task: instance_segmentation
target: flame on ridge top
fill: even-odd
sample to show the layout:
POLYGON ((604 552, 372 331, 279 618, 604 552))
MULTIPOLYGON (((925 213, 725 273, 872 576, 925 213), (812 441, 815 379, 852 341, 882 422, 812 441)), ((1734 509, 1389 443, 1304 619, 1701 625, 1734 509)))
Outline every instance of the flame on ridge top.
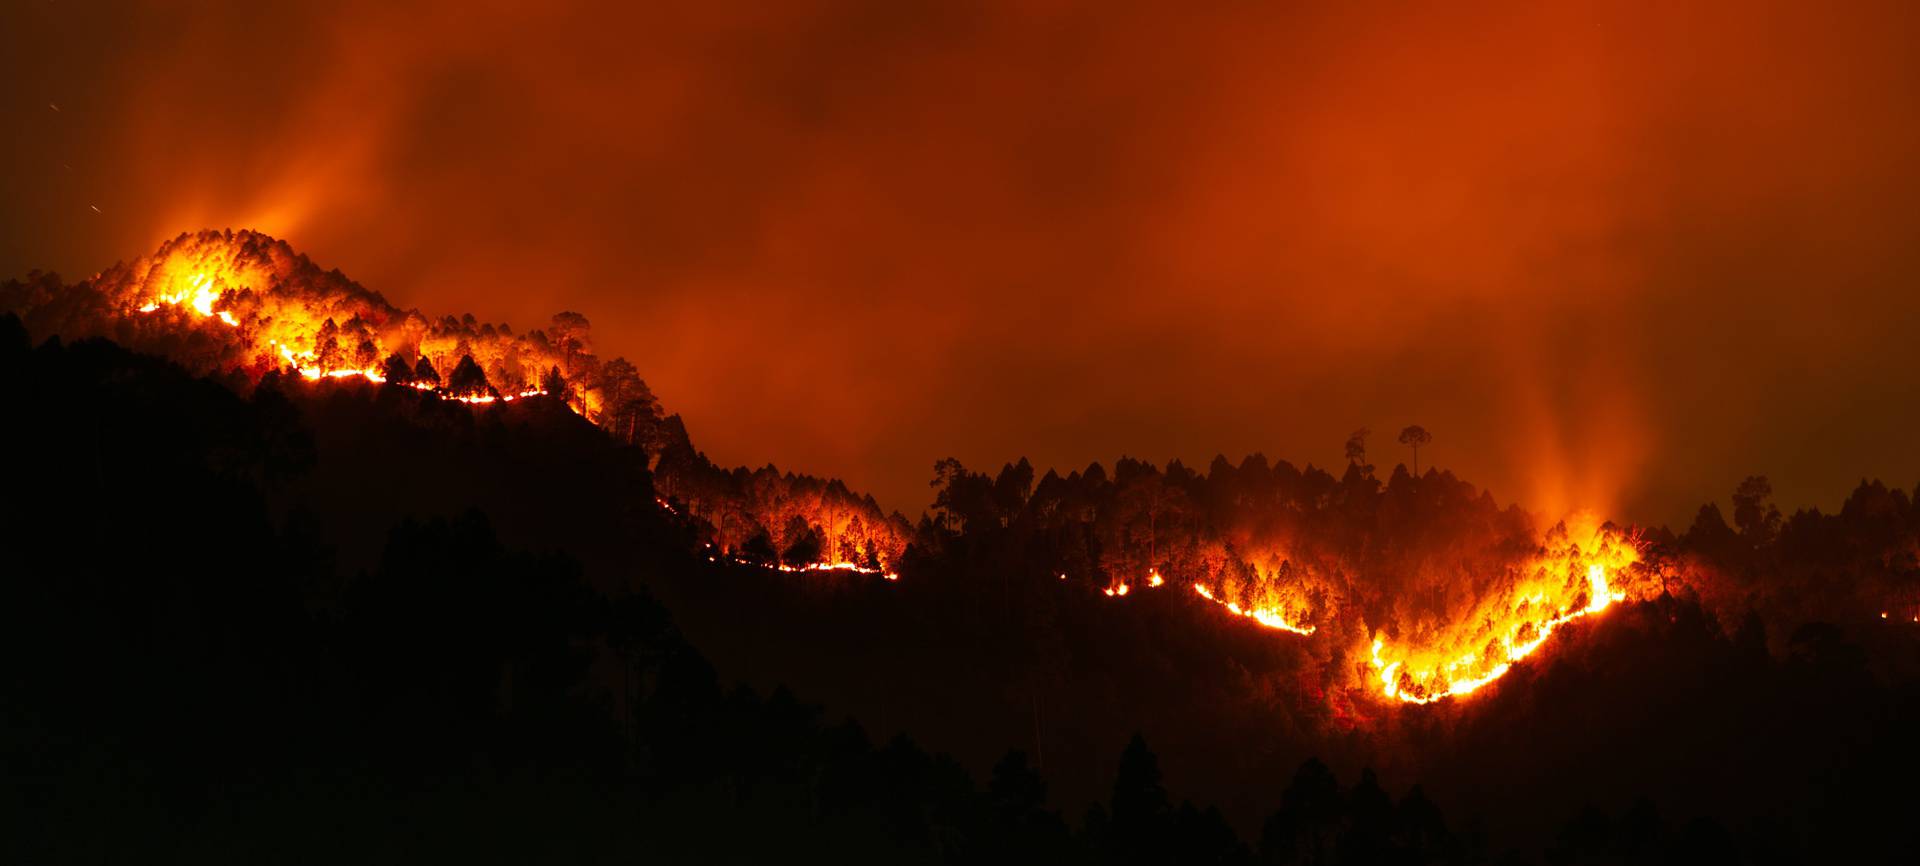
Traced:
MULTIPOLYGON (((164 307, 182 309, 195 317, 239 330, 242 322, 230 309, 215 309, 223 298, 222 285, 239 282, 244 276, 237 272, 223 276, 202 269, 184 277, 184 286, 169 291, 164 288, 133 309, 140 314, 153 314, 164 307)), ((357 378, 378 384, 387 383, 388 377, 375 367, 332 366, 324 363, 318 349, 296 350, 280 339, 301 340, 310 344, 319 339, 314 335, 300 332, 319 328, 290 321, 284 313, 270 323, 256 322, 263 330, 281 335, 265 339, 286 365, 307 380, 357 378)), ((544 388, 529 386, 508 393, 458 394, 439 388, 437 384, 406 382, 409 387, 425 392, 432 392, 443 399, 479 405, 547 395, 544 388)), ((178 286, 181 281, 178 269, 182 266, 170 259, 158 280, 178 286)), ((380 358, 381 352, 376 342, 375 356, 380 358)), ((582 409, 569 405, 578 413, 582 409)))

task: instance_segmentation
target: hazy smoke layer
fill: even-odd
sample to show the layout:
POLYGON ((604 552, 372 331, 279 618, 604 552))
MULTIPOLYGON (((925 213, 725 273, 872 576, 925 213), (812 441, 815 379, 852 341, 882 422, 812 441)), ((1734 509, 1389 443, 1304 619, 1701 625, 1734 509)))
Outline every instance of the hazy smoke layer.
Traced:
POLYGON ((1404 459, 1391 434, 1411 422, 1434 431, 1429 458, 1545 511, 1581 505, 1631 518, 1674 521, 1748 472, 1767 472, 1784 502, 1827 501, 1836 479, 1879 473, 1904 486, 1920 473, 1910 341, 1920 323, 1915 244, 1920 63, 1909 4, 1758 10, 1750 3, 1489 9, 1130 11, 1107 4, 706 3, 695 9, 567 9, 564 4, 327 4, 14 4, 0 14, 8 128, 0 147, 0 273, 52 267, 80 277, 188 229, 250 226, 284 238, 405 305, 536 323, 564 308, 588 312, 603 352, 628 356, 719 462, 800 466, 877 492, 887 506, 918 510, 934 458, 1076 466, 1122 453, 1195 462, 1253 451, 1331 465, 1352 428, 1372 426, 1375 463, 1404 459))

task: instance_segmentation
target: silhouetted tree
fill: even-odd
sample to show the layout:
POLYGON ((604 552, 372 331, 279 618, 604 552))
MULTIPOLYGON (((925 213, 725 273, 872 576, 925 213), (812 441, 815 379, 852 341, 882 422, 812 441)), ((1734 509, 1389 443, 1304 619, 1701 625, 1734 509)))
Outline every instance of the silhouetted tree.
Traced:
POLYGON ((1147 548, 1146 569, 1157 568, 1161 560, 1161 535, 1168 522, 1188 513, 1189 505, 1182 489, 1167 483, 1158 473, 1147 472, 1131 476, 1122 486, 1115 515, 1126 532, 1126 541, 1144 540, 1147 548))
POLYGON ((1029 763, 1025 751, 1011 750, 994 766, 988 789, 996 810, 1007 824, 1017 824, 1026 821, 1035 813, 1044 809, 1046 798, 1046 784, 1029 763))
POLYGON ((1011 523, 1025 505, 1031 492, 1034 475, 1033 467, 1026 458, 1022 456, 1017 464, 1006 464, 995 479, 993 487, 993 498, 1003 526, 1011 523))
POLYGON ((426 355, 422 353, 414 366, 413 381, 415 382, 437 387, 442 383, 439 373, 426 355))
POLYGON ((1116 862, 1133 863, 1163 863, 1167 856, 1172 807, 1162 781, 1157 759, 1141 735, 1135 734, 1122 752, 1109 806, 1112 854, 1116 862))
POLYGON ((659 433, 661 417, 659 404, 643 381, 637 387, 611 407, 611 428, 623 441, 644 446, 651 453, 657 453, 665 443, 659 433))
POLYGON ((397 353, 388 356, 383 366, 382 374, 387 383, 399 386, 409 385, 415 380, 414 369, 408 364, 397 353))
POLYGON ((1388 859, 1394 812, 1392 800, 1379 784, 1376 776, 1371 769, 1365 769, 1346 801, 1348 824, 1340 839, 1340 859, 1343 863, 1366 864, 1383 862, 1388 859))
POLYGON ((990 862, 1056 862, 1067 857, 1065 824, 1056 813, 1046 809, 1047 786, 1043 778, 1030 764, 1024 751, 1009 751, 993 768, 986 792, 992 815, 993 831, 983 853, 990 862))
POLYGON ((1416 477, 1419 473, 1418 454, 1419 449, 1431 442, 1431 436, 1423 427, 1416 425, 1411 425, 1402 430, 1398 438, 1399 443, 1411 447, 1413 454, 1413 472, 1416 477))
POLYGON ((554 346, 560 350, 567 374, 577 377, 578 372, 576 366, 581 356, 591 352, 590 324, 587 318, 578 312, 565 311, 555 314, 551 319, 548 334, 554 346))
POLYGON ((822 541, 816 530, 801 517, 797 516, 790 519, 789 524, 783 535, 789 539, 788 544, 781 554, 782 564, 798 566, 819 562, 823 551, 822 541))
POLYGON ((1317 759, 1309 759, 1300 766, 1282 796, 1281 808, 1263 826, 1260 847, 1262 859, 1270 863, 1321 866, 1332 862, 1333 844, 1345 811, 1337 780, 1329 769, 1317 759))
POLYGON ((1717 504, 1709 502, 1699 508, 1693 521, 1682 540, 1687 547, 1708 552, 1720 552, 1729 548, 1736 538, 1734 531, 1726 522, 1717 504))
POLYGON ((760 530, 751 536, 741 547, 738 552, 741 557, 750 563, 768 565, 776 563, 779 558, 771 538, 765 530, 760 530))
POLYGON ((1346 441, 1344 451, 1346 459, 1353 465, 1364 465, 1367 458, 1366 451, 1366 440, 1370 433, 1370 429, 1363 427, 1353 432, 1346 441))
POLYGON ((608 602, 607 641, 621 664, 621 705, 628 736, 637 736, 638 709, 647 675, 673 650, 670 620, 665 609, 649 595, 642 592, 623 595, 608 602))
POLYGON ((961 528, 979 529, 984 521, 991 520, 994 511, 992 484, 984 474, 970 472, 957 459, 949 457, 935 463, 935 478, 929 484, 937 489, 934 505, 951 531, 961 528))
POLYGON ((632 364, 623 358, 614 358, 603 365, 600 371, 599 384, 608 421, 607 425, 623 441, 638 443, 651 434, 652 428, 660 419, 661 413, 658 401, 632 364))
POLYGON ((1398 804, 1395 817, 1396 829, 1394 842, 1406 863, 1425 863, 1453 859, 1456 849, 1456 841, 1439 809, 1427 798, 1421 785, 1415 784, 1398 804))
POLYGON ((1216 807, 1198 808, 1190 801, 1183 801, 1173 814, 1168 850, 1171 856, 1163 862, 1207 866, 1236 866, 1247 861, 1247 853, 1231 826, 1216 807))
POLYGON ((1781 518, 1778 509, 1767 501, 1773 493, 1770 484, 1764 476, 1749 476, 1740 483, 1732 497, 1734 508, 1734 523, 1742 536, 1751 546, 1759 547, 1771 542, 1777 533, 1781 518))
POLYGON ((485 396, 491 394, 493 390, 485 373, 471 355, 463 355, 447 380, 447 391, 462 396, 485 396))
POLYGON ((557 366, 550 366, 540 381, 540 390, 544 391, 548 396, 553 397, 563 402, 570 402, 572 394, 568 383, 557 366))

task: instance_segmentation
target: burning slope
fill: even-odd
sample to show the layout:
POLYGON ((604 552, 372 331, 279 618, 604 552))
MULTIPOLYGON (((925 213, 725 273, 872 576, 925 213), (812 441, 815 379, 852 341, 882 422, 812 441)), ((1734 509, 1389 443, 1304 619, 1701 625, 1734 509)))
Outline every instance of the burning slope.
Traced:
POLYGON ((1230 601, 1221 601, 1204 585, 1194 583, 1193 588, 1202 598, 1220 605, 1231 614, 1248 618, 1266 627, 1310 637, 1317 630, 1313 625, 1302 626, 1288 621, 1282 612, 1266 608, 1244 609, 1239 603, 1230 601))
POLYGON ((798 569, 822 566, 883 572, 905 547, 906 521, 834 482, 762 470, 751 474, 718 469, 694 450, 678 417, 666 415, 632 364, 621 358, 602 360, 592 353, 589 322, 577 313, 558 313, 545 329, 517 332, 508 325, 477 322, 472 316, 432 318, 396 307, 335 271, 324 271, 283 242, 253 231, 204 231, 170 239, 152 255, 124 262, 74 286, 42 273, 0 288, 0 308, 18 312, 32 333, 73 338, 99 336, 171 359, 202 375, 241 373, 251 382, 271 372, 316 381, 355 380, 400 386, 478 406, 538 397, 557 399, 619 440, 644 449, 659 489, 687 507, 684 516, 725 553, 767 548, 755 561, 798 569))
POLYGON ((1413 639, 1391 647, 1383 636, 1375 636, 1368 653, 1383 696, 1419 705, 1470 693, 1505 675, 1515 663, 1533 654, 1564 623, 1606 611, 1611 604, 1628 599, 1627 580, 1641 556, 1633 538, 1610 529, 1591 529, 1580 542, 1566 542, 1564 532, 1556 533, 1561 544, 1543 551, 1515 570, 1500 591, 1436 626, 1417 631, 1413 639))
MULTIPOLYGON (((1514 664, 1536 653, 1562 624, 1606 611, 1614 603, 1651 593, 1640 571, 1640 545, 1634 537, 1611 527, 1587 526, 1574 541, 1563 524, 1551 532, 1546 545, 1494 581, 1495 590, 1473 600, 1467 608, 1430 617, 1402 617, 1418 624, 1405 626, 1394 620, 1377 631, 1367 652, 1372 672, 1361 685, 1383 698, 1414 704, 1426 704, 1471 693, 1509 673, 1514 664), (1388 633, 1405 633, 1411 637, 1389 644, 1388 633)), ((1243 603, 1200 581, 1189 584, 1196 595, 1228 613, 1274 630, 1310 638, 1318 630, 1306 612, 1289 613, 1285 599, 1302 597, 1301 587, 1283 585, 1277 575, 1259 579, 1259 587, 1240 587, 1241 596, 1257 592, 1272 600, 1267 607, 1243 603)), ((1133 585, 1121 582, 1101 590, 1106 597, 1125 598, 1133 585)), ((1148 588, 1162 587, 1168 581, 1156 567, 1143 584, 1148 588)), ((1289 566, 1281 574, 1298 573, 1289 566)))
POLYGON ((481 403, 543 394, 551 383, 566 385, 560 395, 573 410, 600 424, 634 427, 658 415, 658 405, 625 361, 599 363, 589 352, 586 321, 575 313, 556 316, 551 329, 516 335, 510 327, 447 317, 431 321, 416 311, 398 309, 336 272, 324 272, 283 243, 251 231, 184 234, 164 244, 154 255, 119 264, 74 287, 37 279, 8 294, 7 306, 21 312, 31 330, 73 337, 99 335, 174 358, 199 373, 241 370, 256 379, 270 370, 290 371, 310 380, 352 378, 408 385, 456 399, 481 403))
POLYGON ((1606 612, 1617 601, 1652 598, 1660 591, 1637 535, 1585 515, 1551 526, 1516 506, 1499 507, 1488 494, 1439 470, 1417 478, 1400 469, 1384 484, 1359 460, 1340 479, 1310 465, 1303 470, 1253 454, 1237 467, 1218 457, 1203 475, 1173 460, 1163 468, 1123 457, 1110 475, 1099 463, 1065 476, 1050 471, 1029 494, 1030 467, 1008 464, 996 479, 946 460, 936 466, 937 508, 962 537, 982 535, 975 545, 1021 546, 1005 558, 1044 564, 1062 579, 1083 577, 1109 600, 1131 601, 1164 585, 1226 614, 1316 645, 1336 690, 1376 703, 1429 703, 1481 689, 1540 651, 1562 625, 1606 612))
MULTIPOLYGON (((289 343, 270 337, 268 341, 288 367, 310 381, 325 378, 360 378, 380 385, 390 381, 453 400, 476 404, 548 395, 547 389, 531 385, 505 395, 490 386, 482 391, 477 383, 470 389, 441 388, 437 375, 426 374, 431 365, 408 364, 397 354, 388 356, 390 363, 379 369, 369 362, 381 352, 380 342, 369 337, 358 343, 352 361, 360 366, 337 366, 346 358, 340 344, 339 329, 329 317, 315 333, 307 334, 295 318, 290 326, 277 329, 281 335, 293 338, 289 343), (295 344, 308 347, 296 350, 295 344)), ((188 280, 185 290, 161 294, 136 309, 140 314, 153 314, 165 307, 180 308, 202 319, 212 319, 228 327, 239 328, 242 323, 231 310, 213 308, 227 294, 218 288, 220 275, 197 270, 188 280)), ((349 320, 348 334, 350 339, 361 326, 357 319, 349 320)), ((569 399, 569 409, 584 414, 583 404, 569 399)), ((472 352, 460 352, 462 362, 472 362, 472 352)), ((256 337, 266 328, 255 328, 256 337)), ((178 282, 177 271, 171 279, 178 282)))

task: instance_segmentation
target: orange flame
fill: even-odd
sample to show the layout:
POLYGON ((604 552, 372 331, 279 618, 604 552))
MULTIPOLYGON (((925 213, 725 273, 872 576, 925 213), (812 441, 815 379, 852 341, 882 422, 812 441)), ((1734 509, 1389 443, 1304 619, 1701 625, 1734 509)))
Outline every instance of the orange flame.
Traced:
POLYGON ((1376 635, 1372 643, 1370 662, 1384 697, 1422 705, 1471 693, 1507 674, 1514 664, 1538 651, 1559 627, 1574 620, 1605 612, 1613 603, 1626 600, 1628 593, 1609 584, 1609 575, 1625 575, 1640 559, 1636 542, 1611 530, 1597 531, 1586 544, 1573 544, 1558 552, 1543 552, 1525 569, 1509 597, 1481 604, 1475 615, 1425 637, 1424 645, 1403 646, 1388 659, 1386 639, 1376 635))
POLYGON ((1229 613, 1250 619, 1268 628, 1285 631, 1304 636, 1312 635, 1316 630, 1316 625, 1301 625, 1291 622, 1278 610, 1262 608, 1246 609, 1236 602, 1221 601, 1204 585, 1194 584, 1193 588, 1201 597, 1225 608, 1229 613))
MULTIPOLYGON (((198 271, 187 277, 185 288, 171 292, 162 292, 134 309, 141 314, 152 314, 163 307, 184 308, 197 318, 220 322, 229 327, 239 328, 242 321, 227 309, 215 309, 215 304, 221 301, 224 293, 216 287, 231 280, 220 280, 204 271, 198 271)), ((380 371, 372 368, 328 368, 322 365, 315 351, 296 352, 278 339, 269 338, 267 344, 274 347, 286 364, 307 380, 357 378, 382 385, 388 380, 380 371)), ((456 395, 422 383, 408 383, 417 390, 430 392, 443 399, 478 405, 546 395, 547 391, 537 387, 527 387, 512 393, 499 395, 456 395)), ((308 344, 316 341, 319 327, 311 327, 310 332, 303 335, 308 344)), ((286 322, 276 321, 274 331, 283 333, 290 329, 286 322)), ((376 337, 374 341, 377 356, 387 354, 376 337)), ((568 404, 576 413, 582 412, 581 408, 568 404)))
POLYGON ((800 565, 781 564, 769 565, 754 562, 738 556, 710 554, 707 558, 711 562, 725 562, 735 565, 758 567, 785 573, 845 573, 877 576, 888 581, 898 581, 900 576, 897 572, 843 561, 824 563, 811 563, 800 565))

